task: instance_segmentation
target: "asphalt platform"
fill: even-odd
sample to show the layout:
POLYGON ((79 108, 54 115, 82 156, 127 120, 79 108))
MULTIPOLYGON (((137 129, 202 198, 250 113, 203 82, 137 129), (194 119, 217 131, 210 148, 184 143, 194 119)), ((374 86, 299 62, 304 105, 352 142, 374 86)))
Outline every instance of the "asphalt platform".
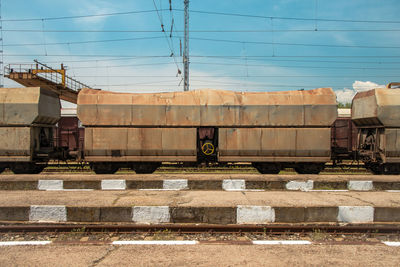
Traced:
POLYGON ((255 224, 264 225, 283 223, 380 224, 391 223, 400 225, 400 176, 350 175, 219 175, 210 174, 202 175, 195 174, 185 175, 76 175, 46 174, 44 175, 0 175, 0 221, 7 223, 19 222, 28 223, 100 223, 116 222, 139 224, 169 224, 180 223, 239 225, 255 224))
POLYGON ((123 175, 66 174, 13 175, 6 175, 4 174, 0 176, 0 190, 66 190, 81 189, 104 190, 223 190, 227 191, 246 190, 298 190, 302 191, 325 190, 375 191, 383 191, 387 190, 392 191, 400 190, 400 176, 380 175, 269 175, 247 174, 159 174, 139 175, 135 174, 123 175))

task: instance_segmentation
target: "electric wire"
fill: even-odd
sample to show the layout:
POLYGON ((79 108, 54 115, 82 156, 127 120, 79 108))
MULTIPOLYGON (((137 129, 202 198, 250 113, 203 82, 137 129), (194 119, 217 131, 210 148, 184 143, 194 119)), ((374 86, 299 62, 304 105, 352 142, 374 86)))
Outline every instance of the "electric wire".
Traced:
MULTIPOLYGON (((90 29, 82 30, 54 30, 48 29, 44 30, 36 29, 4 29, 3 32, 39 32, 70 33, 133 33, 156 33, 160 30, 141 29, 137 30, 118 30, 114 29, 110 30, 94 30, 90 29)), ((316 33, 315 29, 284 29, 264 30, 246 29, 242 30, 220 29, 208 29, 192 30, 191 28, 191 32, 200 33, 258 33, 281 32, 311 32, 316 33)), ((318 29, 317 33, 318 32, 396 32, 400 31, 400 29, 318 29)), ((184 32, 183 30, 174 29, 175 33, 184 32)))
MULTIPOLYGON (((192 37, 191 36, 190 40, 195 40, 217 42, 235 43, 243 45, 244 44, 269 45, 299 46, 318 47, 348 48, 357 48, 380 49, 396 49, 400 48, 400 46, 378 46, 356 45, 346 45, 324 44, 316 44, 298 43, 276 42, 252 41, 246 41, 227 39, 204 38, 192 37)), ((95 43, 116 42, 120 42, 142 40, 160 39, 164 37, 156 36, 151 37, 124 38, 111 39, 95 40, 76 41, 72 41, 49 43, 22 43, 8 44, 4 44, 4 46, 36 46, 59 45, 65 45, 80 44, 95 43)), ((172 57, 174 57, 174 48, 172 43, 169 47, 170 47, 172 57)), ((171 39, 180 37, 170 37, 171 39)), ((167 44, 170 44, 169 40, 167 44)))
POLYGON ((268 16, 259 15, 243 14, 238 13, 218 12, 210 11, 194 10, 190 10, 191 13, 206 14, 213 15, 232 16, 239 17, 256 18, 267 19, 284 20, 307 21, 313 21, 330 22, 334 22, 357 23, 366 23, 389 24, 400 24, 400 21, 396 20, 358 20, 342 19, 338 19, 316 18, 308 18, 290 17, 268 16))
MULTIPOLYGON (((365 23, 388 24, 400 24, 400 21, 396 20, 362 20, 342 19, 314 18, 287 17, 258 15, 237 13, 221 12, 211 11, 197 10, 190 10, 190 12, 194 14, 206 14, 210 15, 231 16, 240 17, 255 18, 268 19, 283 20, 306 21, 338 22, 353 23, 365 23)), ((162 10, 155 8, 156 9, 149 10, 131 11, 96 14, 69 16, 52 17, 36 18, 7 19, 2 19, 3 22, 33 21, 37 21, 46 20, 46 21, 55 20, 76 19, 92 17, 99 17, 110 16, 125 15, 156 12, 168 10, 169 9, 162 9, 162 10)), ((175 11, 184 12, 184 9, 172 9, 175 11)))
POLYGON ((177 72, 176 76, 181 75, 181 71, 176 58, 175 55, 174 47, 173 42, 171 37, 171 43, 167 36, 165 31, 162 18, 158 10, 157 6, 155 2, 155 0, 153 0, 153 3, 157 14, 161 24, 162 32, 167 42, 169 48, 171 52, 170 57, 172 57, 174 61, 177 68, 177 72))

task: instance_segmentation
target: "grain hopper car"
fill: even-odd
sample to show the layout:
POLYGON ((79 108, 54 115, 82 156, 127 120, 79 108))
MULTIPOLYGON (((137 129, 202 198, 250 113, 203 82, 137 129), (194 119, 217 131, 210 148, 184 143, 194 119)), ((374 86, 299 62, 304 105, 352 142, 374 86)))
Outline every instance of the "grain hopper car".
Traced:
POLYGON ((53 142, 53 132, 54 126, 60 118, 60 101, 57 94, 42 88, 36 87, 31 87, 27 88, 0 88, 0 173, 6 168, 10 168, 15 173, 37 173, 41 172, 50 158, 54 158, 63 157, 63 151, 58 151, 54 149, 53 142))
POLYGON ((138 173, 152 173, 163 161, 192 163, 207 162, 250 162, 262 173, 278 173, 282 168, 293 167, 299 173, 319 173, 331 157, 331 126, 337 116, 337 107, 336 96, 331 88, 320 88, 308 91, 270 92, 238 92, 206 89, 184 92, 158 93, 150 94, 117 93, 83 88, 78 95, 78 116, 85 128, 84 158, 96 173, 113 173, 122 167, 130 167, 138 173))
POLYGON ((363 92, 357 93, 352 102, 352 119, 358 128, 357 147, 358 156, 364 161, 365 167, 375 174, 400 174, 400 89, 391 89, 389 84, 388 88, 379 88, 363 92))

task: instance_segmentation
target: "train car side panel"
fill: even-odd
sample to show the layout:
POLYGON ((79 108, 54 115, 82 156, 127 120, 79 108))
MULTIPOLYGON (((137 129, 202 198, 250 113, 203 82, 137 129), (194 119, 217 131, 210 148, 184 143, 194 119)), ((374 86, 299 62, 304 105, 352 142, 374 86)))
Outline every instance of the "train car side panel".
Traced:
POLYGON ((28 161, 32 161, 33 149, 33 132, 32 128, 28 127, 0 127, 0 162, 28 161))
POLYGON ((89 161, 104 161, 108 160, 115 161, 166 161, 170 155, 172 159, 177 159, 178 155, 182 161, 196 161, 196 128, 85 128, 85 159, 89 161))
POLYGON ((242 161, 281 161, 292 162, 303 161, 300 157, 304 157, 311 162, 325 162, 330 160, 330 128, 243 128, 221 128, 219 131, 219 161, 229 161, 236 157, 242 161))
POLYGON ((387 163, 388 162, 400 162, 400 129, 385 129, 385 140, 386 146, 382 145, 386 148, 385 154, 387 163))

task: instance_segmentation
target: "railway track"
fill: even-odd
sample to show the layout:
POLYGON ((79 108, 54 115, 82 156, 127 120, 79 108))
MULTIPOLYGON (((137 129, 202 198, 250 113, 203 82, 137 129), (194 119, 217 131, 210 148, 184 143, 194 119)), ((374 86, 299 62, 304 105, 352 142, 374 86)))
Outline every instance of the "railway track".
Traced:
MULTIPOLYGON (((164 164, 154 173, 212 173, 225 172, 230 173, 234 172, 243 173, 260 173, 254 168, 248 164, 240 164, 224 166, 211 166, 205 167, 201 166, 197 167, 191 167, 179 166, 176 164, 164 164)), ((54 163, 50 163, 43 171, 43 173, 55 173, 70 172, 89 173, 93 173, 88 164, 83 163, 59 164, 54 163)), ((335 166, 330 164, 320 173, 370 173, 364 168, 363 164, 343 164, 335 166)), ((132 169, 121 169, 119 172, 125 173, 126 172, 133 173, 132 169)), ((295 171, 291 169, 286 169, 280 173, 286 172, 290 173, 295 171)))
POLYGON ((236 234, 247 233, 272 235, 295 234, 306 234, 318 232, 319 233, 347 235, 362 234, 367 234, 371 236, 388 235, 400 235, 400 224, 344 225, 326 225, 322 224, 302 225, 295 225, 291 224, 281 225, 217 225, 195 224, 187 224, 143 225, 121 224, 114 225, 106 224, 42 224, 38 225, 16 224, 4 224, 0 226, 0 233, 44 233, 48 234, 53 233, 86 233, 90 234, 99 233, 116 233, 120 234, 133 233, 149 233, 166 232, 182 234, 199 234, 203 233, 222 234, 236 234))

